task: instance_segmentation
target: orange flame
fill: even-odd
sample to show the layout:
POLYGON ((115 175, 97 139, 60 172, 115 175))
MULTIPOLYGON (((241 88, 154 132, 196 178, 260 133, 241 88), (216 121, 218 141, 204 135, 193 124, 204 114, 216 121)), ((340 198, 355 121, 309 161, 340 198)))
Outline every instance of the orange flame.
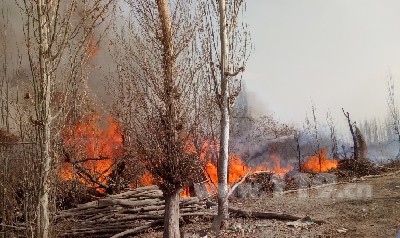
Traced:
POLYGON ((294 169, 293 168, 292 166, 288 164, 284 167, 281 164, 281 158, 277 155, 272 155, 268 158, 269 159, 260 165, 252 169, 252 171, 269 171, 278 174, 285 174, 294 169))
POLYGON ((190 192, 189 188, 184 188, 180 193, 180 197, 190 197, 190 192))
MULTIPOLYGON (((229 184, 232 184, 240 180, 249 170, 249 169, 242 161, 239 157, 232 155, 233 156, 229 156, 228 181, 229 184)), ((211 183, 216 184, 218 184, 218 181, 217 166, 211 161, 206 164, 205 168, 206 174, 211 183)))
MULTIPOLYGON (((275 173, 285 174, 293 169, 292 165, 282 166, 281 164, 281 160, 279 156, 275 155, 270 156, 264 163, 257 167, 251 168, 244 164, 240 157, 234 155, 230 155, 229 158, 228 184, 233 184, 237 182, 241 179, 250 171, 269 171, 275 173)), ((211 160, 212 159, 207 159, 207 155, 211 154, 213 153, 207 153, 207 150, 214 150, 215 147, 214 144, 209 143, 205 143, 204 149, 201 158, 205 161, 210 161, 206 163, 205 170, 208 179, 208 183, 206 185, 207 190, 211 193, 215 193, 217 189, 218 184, 218 180, 217 167, 211 160)), ((216 154, 219 151, 218 146, 216 149, 216 154)))
MULTIPOLYGON (((114 159, 122 154, 122 137, 120 133, 119 126, 117 122, 110 118, 108 120, 108 127, 103 130, 98 127, 99 117, 98 113, 85 117, 82 122, 75 125, 65 127, 62 133, 65 148, 70 152, 76 152, 70 156, 72 161, 86 160, 80 164, 101 182, 107 182, 107 177, 112 171, 111 166, 113 165, 114 159)), ((62 166, 60 174, 60 179, 69 180, 73 178, 73 169, 71 163, 65 162, 62 166)), ((82 178, 80 182, 87 183, 82 178)), ((92 187, 91 183, 86 186, 92 187)))
POLYGON ((153 177, 150 172, 146 171, 140 178, 138 182, 138 187, 143 186, 149 186, 154 184, 154 181, 153 177))
MULTIPOLYGON (((90 160, 81 164, 92 174, 96 176, 101 182, 107 182, 108 177, 111 172, 111 167, 115 159, 122 154, 122 137, 119 131, 119 125, 112 119, 108 120, 108 128, 102 130, 98 128, 99 114, 93 114, 74 126, 66 127, 63 132, 64 144, 68 151, 80 151, 73 157, 74 161, 84 158, 108 158, 101 160, 90 160)), ((269 157, 268 160, 259 166, 251 168, 244 164, 240 157, 232 154, 229 157, 228 183, 233 184, 237 182, 250 171, 270 171, 276 173, 286 173, 293 169, 291 165, 282 166, 280 157, 274 155, 269 157)), ((203 145, 200 152, 200 159, 205 162, 204 172, 208 180, 206 187, 210 193, 215 193, 218 185, 217 165, 214 161, 219 152, 219 144, 207 141, 203 145)), ((146 171, 137 182, 133 187, 140 186, 147 186, 155 184, 153 177, 150 172, 146 171)), ((71 163, 64 163, 62 167, 60 177, 65 180, 73 179, 73 169, 71 163)), ((195 146, 189 141, 185 146, 186 153, 197 153, 195 146)), ((183 197, 190 196, 190 192, 189 188, 184 188, 180 195, 183 197)), ((81 182, 86 183, 88 187, 93 186, 82 180, 81 182)))
POLYGON ((326 172, 330 170, 338 167, 338 161, 329 159, 326 152, 326 149, 323 149, 315 154, 315 155, 308 157, 302 166, 303 171, 308 172, 326 172))

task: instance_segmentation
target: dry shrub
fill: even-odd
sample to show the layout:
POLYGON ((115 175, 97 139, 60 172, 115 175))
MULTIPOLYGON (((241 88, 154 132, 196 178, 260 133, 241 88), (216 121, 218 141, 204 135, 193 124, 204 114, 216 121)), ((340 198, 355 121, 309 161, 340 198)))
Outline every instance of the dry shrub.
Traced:
POLYGON ((301 173, 296 172, 292 173, 288 173, 285 178, 285 190, 297 189, 301 189, 308 188, 312 186, 313 176, 312 174, 306 173, 301 173))
POLYGON ((68 180, 66 181, 62 181, 56 185, 55 193, 56 199, 56 206, 57 210, 64 210, 76 207, 78 204, 82 204, 91 201, 97 196, 94 195, 102 195, 94 189, 89 188, 81 182, 74 180, 68 180))
POLYGON ((348 178, 359 177, 369 175, 376 175, 380 174, 386 170, 384 168, 377 165, 366 159, 357 160, 353 159, 344 159, 339 161, 339 165, 337 169, 333 170, 333 171, 339 178, 343 178, 347 179, 348 178))
POLYGON ((385 163, 385 167, 389 169, 390 170, 399 170, 400 168, 400 160, 390 160, 390 162, 386 164, 385 163))

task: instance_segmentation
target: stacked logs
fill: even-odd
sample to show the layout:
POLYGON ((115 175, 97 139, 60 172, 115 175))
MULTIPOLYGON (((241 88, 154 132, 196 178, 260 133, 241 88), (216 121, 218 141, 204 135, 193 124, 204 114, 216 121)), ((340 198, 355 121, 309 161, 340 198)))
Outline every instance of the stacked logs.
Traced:
MULTIPOLYGON (((146 187, 142 187, 122 193, 108 196, 99 200, 79 205, 77 208, 61 211, 56 217, 57 231, 57 236, 62 237, 122 237, 138 233, 148 229, 151 227, 155 228, 163 224, 164 210, 164 201, 162 192, 155 186, 150 186, 146 187)), ((181 218, 198 215, 205 215, 209 213, 205 209, 205 202, 200 200, 196 197, 188 197, 180 199, 180 212, 181 218)))

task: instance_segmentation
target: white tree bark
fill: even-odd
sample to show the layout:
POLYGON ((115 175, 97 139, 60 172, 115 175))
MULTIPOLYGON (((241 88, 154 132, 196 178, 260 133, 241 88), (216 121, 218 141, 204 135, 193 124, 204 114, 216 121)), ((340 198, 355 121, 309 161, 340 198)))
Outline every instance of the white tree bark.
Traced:
POLYGON ((37 6, 39 21, 38 31, 39 33, 39 60, 40 68, 38 89, 40 87, 38 105, 36 107, 38 118, 38 128, 41 157, 41 166, 39 190, 37 228, 37 237, 45 238, 49 238, 49 228, 50 224, 49 219, 49 175, 51 167, 51 163, 52 159, 50 155, 50 117, 51 75, 49 71, 49 67, 50 61, 48 52, 49 48, 49 24, 46 15, 47 8, 51 8, 51 4, 46 4, 44 0, 39 0, 37 6))
POLYGON ((223 224, 217 224, 219 230, 224 224, 223 220, 229 218, 228 207, 228 170, 229 148, 229 129, 230 125, 229 110, 229 82, 226 73, 229 73, 228 60, 228 48, 226 10, 225 0, 219 0, 220 30, 221 52, 221 103, 221 120, 220 143, 220 151, 218 163, 218 212, 219 220, 223 224))

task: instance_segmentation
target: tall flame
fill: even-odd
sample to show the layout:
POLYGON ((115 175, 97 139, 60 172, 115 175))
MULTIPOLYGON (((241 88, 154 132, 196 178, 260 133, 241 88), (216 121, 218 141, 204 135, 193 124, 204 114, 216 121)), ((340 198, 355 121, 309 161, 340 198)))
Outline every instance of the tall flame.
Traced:
POLYGON ((154 184, 154 180, 150 172, 148 171, 146 171, 140 178, 138 182, 138 187, 143 186, 149 186, 154 184))
MULTIPOLYGON (((82 122, 72 126, 66 126, 62 132, 62 136, 64 141, 64 145, 67 151, 71 153, 71 160, 75 162, 83 160, 82 165, 90 174, 94 175, 101 182, 107 182, 107 177, 112 171, 111 166, 113 165, 114 159, 122 154, 122 136, 119 131, 119 126, 117 122, 110 118, 108 120, 108 127, 104 129, 99 129, 99 115, 96 113, 83 118, 82 122)), ((71 163, 66 162, 62 165, 60 177, 65 180, 73 179, 73 171, 71 163)), ((86 183, 82 179, 81 182, 86 183)), ((89 183, 88 186, 92 186, 89 183)))

